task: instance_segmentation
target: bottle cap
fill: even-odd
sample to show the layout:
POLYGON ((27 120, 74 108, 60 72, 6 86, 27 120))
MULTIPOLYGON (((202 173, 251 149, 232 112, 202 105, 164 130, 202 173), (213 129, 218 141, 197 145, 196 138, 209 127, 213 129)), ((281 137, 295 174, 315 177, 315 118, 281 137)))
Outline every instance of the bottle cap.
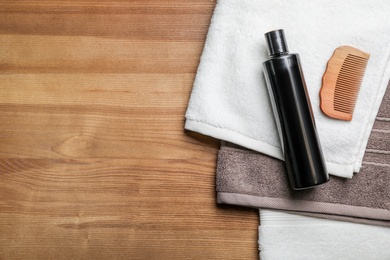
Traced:
POLYGON ((273 56, 285 54, 289 53, 287 43, 285 39, 284 30, 282 29, 278 29, 280 30, 276 30, 265 33, 266 42, 268 47, 268 51, 270 56, 273 56))

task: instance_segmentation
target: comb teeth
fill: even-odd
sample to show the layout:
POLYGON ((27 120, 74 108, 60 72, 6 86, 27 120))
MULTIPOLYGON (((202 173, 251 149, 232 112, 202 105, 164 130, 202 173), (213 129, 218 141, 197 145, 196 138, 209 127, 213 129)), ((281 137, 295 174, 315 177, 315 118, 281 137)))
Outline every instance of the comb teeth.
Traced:
POLYGON ((365 58, 351 54, 348 54, 341 68, 336 82, 334 100, 333 105, 335 110, 345 113, 352 114, 354 110, 358 95, 360 87, 368 60, 365 58))
POLYGON ((330 117, 342 120, 352 120, 352 116, 358 96, 361 84, 368 61, 370 55, 362 51, 350 46, 339 46, 334 52, 327 65, 322 81, 322 86, 320 91, 321 109, 324 113, 330 117))

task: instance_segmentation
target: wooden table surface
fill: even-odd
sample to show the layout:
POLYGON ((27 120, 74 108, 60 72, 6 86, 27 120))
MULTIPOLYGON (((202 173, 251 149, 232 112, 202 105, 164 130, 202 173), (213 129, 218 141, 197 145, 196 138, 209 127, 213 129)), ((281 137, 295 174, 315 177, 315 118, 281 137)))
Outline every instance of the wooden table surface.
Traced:
POLYGON ((184 116, 211 17, 216 0, 149 0, 137 1, 59 0, 45 1, 23 0, 0 0, 0 259, 258 259, 257 240, 258 215, 256 210, 216 205, 215 180, 216 156, 219 144, 216 140, 184 132, 184 116))

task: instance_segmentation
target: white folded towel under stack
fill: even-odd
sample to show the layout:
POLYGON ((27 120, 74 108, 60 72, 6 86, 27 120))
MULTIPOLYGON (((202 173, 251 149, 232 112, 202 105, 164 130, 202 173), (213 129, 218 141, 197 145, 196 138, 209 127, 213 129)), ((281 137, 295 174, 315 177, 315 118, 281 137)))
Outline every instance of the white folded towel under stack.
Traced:
POLYGON ((259 245, 260 255, 262 260, 313 260, 333 260, 337 259, 348 260, 364 259, 369 260, 390 260, 390 229, 377 226, 349 223, 337 221, 312 218, 277 212, 262 209, 261 214, 261 225, 259 228, 259 245))

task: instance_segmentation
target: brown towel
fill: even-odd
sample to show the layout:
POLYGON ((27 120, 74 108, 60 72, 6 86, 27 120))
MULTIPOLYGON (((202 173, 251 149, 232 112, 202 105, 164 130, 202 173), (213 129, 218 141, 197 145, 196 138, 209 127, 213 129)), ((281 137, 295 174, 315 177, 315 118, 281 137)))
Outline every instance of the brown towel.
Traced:
POLYGON ((390 92, 388 87, 383 100, 370 136, 363 162, 362 170, 351 179, 332 177, 329 182, 313 189, 294 191, 289 186, 283 162, 262 154, 227 143, 223 143, 219 152, 216 176, 217 202, 223 204, 231 204, 252 207, 285 210, 295 213, 332 219, 385 226, 390 226, 390 92))

